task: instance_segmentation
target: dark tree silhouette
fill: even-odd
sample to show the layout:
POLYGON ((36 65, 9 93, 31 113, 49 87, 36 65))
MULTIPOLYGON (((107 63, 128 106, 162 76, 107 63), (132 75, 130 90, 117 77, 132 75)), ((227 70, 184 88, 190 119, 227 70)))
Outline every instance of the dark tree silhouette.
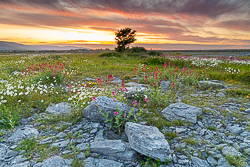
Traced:
POLYGON ((126 48, 126 44, 127 45, 136 41, 135 36, 136 30, 133 30, 133 31, 129 28, 124 28, 122 29, 121 29, 116 32, 115 31, 116 38, 115 38, 117 46, 115 49, 118 53, 119 52, 123 51, 129 47, 126 48))

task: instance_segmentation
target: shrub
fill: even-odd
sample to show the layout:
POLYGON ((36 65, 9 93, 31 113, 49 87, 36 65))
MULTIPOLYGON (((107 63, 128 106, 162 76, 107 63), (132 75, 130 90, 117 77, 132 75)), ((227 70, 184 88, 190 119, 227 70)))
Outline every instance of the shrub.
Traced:
POLYGON ((129 49, 129 52, 132 53, 140 53, 147 52, 147 50, 143 47, 131 47, 133 48, 129 49))
POLYGON ((153 56, 159 56, 163 54, 162 52, 156 51, 150 51, 149 50, 148 55, 153 56))
POLYGON ((121 57, 121 54, 120 54, 116 52, 106 52, 99 55, 101 57, 121 57))

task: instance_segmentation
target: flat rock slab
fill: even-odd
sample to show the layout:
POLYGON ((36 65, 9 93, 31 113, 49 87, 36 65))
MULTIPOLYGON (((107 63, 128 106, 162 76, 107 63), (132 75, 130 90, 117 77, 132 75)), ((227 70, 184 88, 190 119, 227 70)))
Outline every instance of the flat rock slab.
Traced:
POLYGON ((237 156, 241 156, 242 154, 233 147, 225 147, 222 149, 222 153, 224 156, 229 155, 237 156))
POLYGON ((161 133, 157 127, 141 125, 136 123, 128 122, 127 122, 125 126, 125 132, 128 138, 131 148, 140 153, 153 158, 156 159, 160 159, 161 162, 165 162, 167 157, 169 160, 171 152, 169 144, 162 133, 161 133))
POLYGON ((25 162, 13 165, 11 166, 14 167, 30 167, 31 166, 29 161, 27 161, 25 162))
MULTIPOLYGON (((0 161, 5 157, 7 150, 8 152, 8 147, 6 145, 2 144, 0 144, 0 161)), ((1 162, 0 164, 1 166, 1 162)))
POLYGON ((220 83, 215 82, 211 81, 199 81, 199 84, 202 86, 216 88, 227 89, 228 87, 227 86, 220 83))
POLYGON ((22 140, 29 138, 33 136, 36 138, 37 137, 39 133, 37 129, 27 126, 23 127, 25 128, 20 128, 16 130, 12 136, 7 139, 7 142, 16 143, 16 142, 20 142, 22 140))
POLYGON ((73 107, 71 103, 64 102, 60 102, 62 103, 54 104, 53 103, 48 106, 46 110, 47 112, 47 113, 55 115, 62 114, 70 114, 71 112, 71 110, 73 107))
POLYGON ((210 165, 204 160, 200 159, 196 157, 193 157, 192 155, 191 160, 192 158, 193 167, 210 167, 210 165))
POLYGON ((67 159, 63 159, 62 157, 58 156, 54 156, 48 159, 45 159, 43 162, 41 167, 70 167, 71 163, 71 161, 67 159))
POLYGON ((245 129, 241 127, 240 128, 239 124, 236 124, 232 126, 227 126, 227 129, 232 133, 238 135, 245 129))
POLYGON ((60 148, 64 148, 67 147, 70 141, 69 139, 67 140, 66 140, 55 143, 52 144, 51 147, 55 146, 60 148))
POLYGON ((83 161, 84 167, 123 167, 125 166, 121 163, 111 160, 104 159, 92 158, 90 157, 88 158, 83 161))
POLYGON ((183 120, 188 121, 192 123, 196 123, 197 121, 197 115, 202 114, 202 109, 197 107, 196 107, 186 104, 179 102, 172 104, 167 107, 163 110, 162 109, 161 113, 167 120, 171 121, 181 119, 179 120, 183 120))
POLYGON ((129 144, 129 143, 122 142, 121 140, 103 140, 101 141, 96 141, 91 144, 90 151, 94 153, 98 153, 104 155, 114 157, 120 160, 125 161, 132 161, 136 158, 137 154, 134 150, 132 150, 129 144))
POLYGON ((96 101, 92 101, 82 112, 84 117, 89 119, 94 122, 99 122, 101 123, 105 121, 106 119, 100 112, 100 111, 106 115, 106 113, 108 113, 109 119, 115 117, 114 112, 117 111, 117 106, 120 111, 120 112, 124 111, 124 113, 128 114, 128 112, 132 112, 134 115, 137 111, 138 113, 138 109, 133 108, 125 104, 118 101, 115 101, 111 98, 109 98, 105 96, 99 96, 96 101))

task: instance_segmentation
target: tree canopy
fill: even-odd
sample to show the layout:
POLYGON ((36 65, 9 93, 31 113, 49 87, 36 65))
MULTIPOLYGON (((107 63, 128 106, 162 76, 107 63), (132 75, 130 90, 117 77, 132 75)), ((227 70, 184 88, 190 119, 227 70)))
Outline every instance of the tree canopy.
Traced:
POLYGON ((115 49, 117 52, 120 52, 125 50, 129 47, 126 47, 127 45, 132 43, 136 41, 135 36, 136 30, 132 30, 131 28, 125 28, 121 29, 116 32, 115 31, 116 38, 115 38, 117 46, 115 49))

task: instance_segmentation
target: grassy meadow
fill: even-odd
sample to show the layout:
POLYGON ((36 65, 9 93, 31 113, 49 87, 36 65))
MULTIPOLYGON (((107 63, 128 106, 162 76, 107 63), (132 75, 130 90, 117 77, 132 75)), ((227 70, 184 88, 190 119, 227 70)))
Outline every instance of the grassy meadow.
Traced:
MULTIPOLYGON (((105 96, 116 99, 122 102, 140 109, 140 111, 135 122, 146 121, 148 125, 153 125, 157 127, 161 130, 165 126, 190 126, 189 122, 179 121, 168 121, 159 113, 170 104, 177 101, 178 97, 183 97, 182 102, 200 107, 212 107, 211 102, 220 105, 229 101, 228 97, 240 98, 242 103, 248 102, 250 98, 250 61, 242 58, 238 59, 221 57, 216 58, 185 56, 175 53, 161 53, 153 51, 134 53, 130 52, 124 53, 119 53, 113 52, 81 54, 82 53, 66 54, 32 54, 14 55, 8 54, 0 55, 0 140, 4 140, 2 137, 7 130, 13 131, 22 118, 27 118, 35 114, 45 113, 46 108, 52 103, 67 102, 72 103, 75 107, 73 113, 67 116, 49 116, 35 120, 31 123, 39 123, 38 129, 50 129, 62 131, 68 127, 62 127, 58 129, 56 125, 61 121, 70 122, 74 124, 82 119, 82 110, 94 99, 99 96, 105 96), (217 102, 217 97, 205 97, 199 98, 189 96, 196 91, 208 91, 220 92, 207 87, 201 87, 198 82, 202 80, 219 80, 229 87, 226 92, 226 96, 217 102), (143 94, 137 94, 131 99, 127 99, 124 95, 124 87, 127 82, 135 82, 146 84, 148 88, 155 91, 148 91, 143 94), (167 92, 162 93, 160 85, 162 81, 170 81, 170 86, 167 92), (112 83, 118 79, 122 79, 121 83, 112 83)), ((166 137, 169 142, 178 135, 167 132, 166 137)), ((246 119, 238 113, 239 121, 245 121, 246 119)), ((42 147, 34 144, 35 149, 42 147)), ((50 155, 44 153, 43 158, 50 155)), ((127 119, 120 118, 122 121, 127 119)))

